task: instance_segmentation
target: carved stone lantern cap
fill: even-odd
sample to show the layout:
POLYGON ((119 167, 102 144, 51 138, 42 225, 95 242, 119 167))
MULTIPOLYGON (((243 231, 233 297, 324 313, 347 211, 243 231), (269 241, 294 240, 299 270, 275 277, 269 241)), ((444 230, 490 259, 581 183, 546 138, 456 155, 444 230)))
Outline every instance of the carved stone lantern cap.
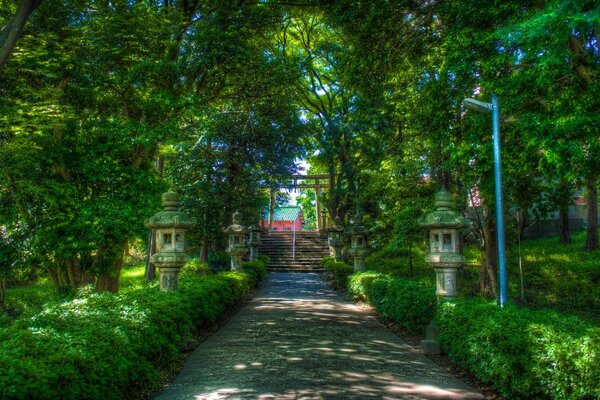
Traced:
POLYGON ((428 213, 419 219, 419 226, 426 228, 449 228, 460 229, 469 226, 469 222, 456 211, 452 210, 452 196, 444 186, 434 195, 434 202, 435 210, 428 213))
POLYGON ((361 211, 357 208, 355 215, 351 218, 350 222, 350 226, 345 230, 346 233, 351 234, 365 234, 367 230, 366 229, 362 224, 363 215, 361 211))
POLYGON ((162 195, 162 203, 164 210, 157 213, 144 221, 146 228, 153 229, 175 228, 184 229, 188 229, 192 228, 197 224, 197 220, 183 212, 178 210, 179 202, 180 198, 179 194, 171 190, 170 190, 162 195))
POLYGON ((228 226, 228 227, 223 229, 224 234, 225 233, 246 233, 248 230, 248 228, 241 225, 241 214, 240 212, 236 210, 236 211, 232 216, 232 225, 228 226))
POLYGON ((341 220, 339 216, 336 216, 334 220, 334 221, 333 225, 328 228, 328 231, 333 232, 343 232, 344 230, 341 220))

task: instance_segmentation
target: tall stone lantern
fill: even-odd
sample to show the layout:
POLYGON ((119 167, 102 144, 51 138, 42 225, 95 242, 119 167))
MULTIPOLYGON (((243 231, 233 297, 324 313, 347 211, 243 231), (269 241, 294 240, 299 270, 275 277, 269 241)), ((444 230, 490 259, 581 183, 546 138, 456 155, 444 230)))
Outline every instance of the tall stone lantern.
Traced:
POLYGON ((342 256, 342 250, 344 246, 343 235, 344 230, 341 224, 339 217, 336 217, 333 225, 327 229, 328 237, 328 241, 330 252, 330 256, 334 257, 336 261, 340 261, 342 256))
POLYGON ((458 295, 456 278, 458 269, 464 266, 465 258, 460 252, 459 245, 460 230, 468 226, 468 221, 457 212, 452 209, 452 195, 443 187, 435 194, 434 201, 435 210, 430 212, 418 221, 421 226, 428 229, 429 233, 430 250, 425 259, 428 265, 434 268, 436 275, 436 293, 439 298, 454 298, 458 295))
POLYGON ((246 244, 246 233, 248 232, 248 228, 241 225, 241 215, 237 210, 232 217, 232 224, 223 230, 223 232, 228 234, 228 248, 225 250, 230 254, 231 262, 231 270, 235 271, 241 269, 243 257, 248 251, 246 244))
POLYGON ((349 248, 347 252, 354 260, 354 271, 361 271, 366 269, 365 263, 365 259, 368 253, 367 240, 367 230, 362 224, 362 215, 358 209, 355 215, 350 222, 350 226, 346 228, 345 233, 350 236, 351 239, 349 248))
POLYGON ((258 257, 258 246, 260 245, 261 237, 263 230, 258 224, 248 227, 248 246, 250 247, 250 251, 249 260, 256 260, 258 257))
POLYGON ((181 267, 189 260, 189 256, 185 252, 185 234, 186 230, 193 228, 197 223, 196 219, 178 210, 180 198, 179 194, 170 190, 162 195, 162 203, 164 210, 145 220, 145 227, 155 230, 156 234, 157 252, 151 256, 151 260, 159 269, 160 291, 176 291, 178 288, 178 278, 181 267))

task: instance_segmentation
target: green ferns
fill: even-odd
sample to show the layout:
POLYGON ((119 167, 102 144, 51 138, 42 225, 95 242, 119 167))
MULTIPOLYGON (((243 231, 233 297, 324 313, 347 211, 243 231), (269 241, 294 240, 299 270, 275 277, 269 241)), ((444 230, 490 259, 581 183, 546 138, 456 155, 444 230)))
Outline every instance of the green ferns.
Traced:
POLYGON ((47 305, 43 311, 29 317, 24 316, 0 332, 0 398, 5 399, 120 399, 133 390, 153 387, 158 380, 160 370, 178 358, 181 348, 186 346, 198 329, 214 325, 218 317, 258 283, 260 276, 252 272, 227 272, 216 275, 185 274, 185 279, 181 279, 179 292, 159 292, 155 285, 119 294, 89 292, 71 301, 47 305))

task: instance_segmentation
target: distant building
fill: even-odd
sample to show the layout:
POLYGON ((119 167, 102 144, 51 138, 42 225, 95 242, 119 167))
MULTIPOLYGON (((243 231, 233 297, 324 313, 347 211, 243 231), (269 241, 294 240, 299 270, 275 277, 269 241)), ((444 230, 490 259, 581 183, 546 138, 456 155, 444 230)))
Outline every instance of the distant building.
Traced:
MULTIPOLYGON (((301 231, 304 222, 304 218, 301 207, 297 206, 283 206, 281 207, 274 207, 274 213, 273 224, 272 231, 301 231)), ((269 229, 269 212, 268 209, 263 212, 263 217, 260 225, 265 229, 269 229)))

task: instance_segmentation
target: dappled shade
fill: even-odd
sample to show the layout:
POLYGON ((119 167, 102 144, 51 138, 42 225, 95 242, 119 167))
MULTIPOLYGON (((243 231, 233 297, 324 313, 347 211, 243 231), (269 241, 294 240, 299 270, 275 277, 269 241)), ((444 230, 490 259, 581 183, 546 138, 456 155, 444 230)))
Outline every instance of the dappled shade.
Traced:
POLYGON ((317 274, 296 274, 272 273, 268 284, 262 293, 225 327, 202 345, 191 357, 183 372, 159 399, 227 399, 250 398, 254 399, 393 398, 421 399, 426 398, 483 398, 419 353, 418 349, 407 344, 382 326, 367 308, 346 302, 325 286, 317 274))

